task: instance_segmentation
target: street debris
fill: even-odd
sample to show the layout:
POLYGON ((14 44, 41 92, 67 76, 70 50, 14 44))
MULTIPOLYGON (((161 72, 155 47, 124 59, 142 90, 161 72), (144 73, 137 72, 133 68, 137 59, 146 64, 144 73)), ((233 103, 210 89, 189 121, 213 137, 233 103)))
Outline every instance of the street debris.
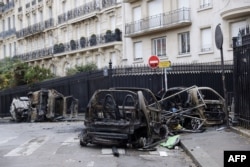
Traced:
POLYGON ((65 96, 53 89, 41 89, 41 90, 33 92, 29 92, 27 96, 27 97, 14 98, 11 104, 10 111, 13 120, 17 122, 21 122, 23 121, 27 122, 42 121, 55 121, 59 120, 72 119, 77 117, 78 113, 78 99, 75 98, 71 96, 65 96))
POLYGON ((160 146, 167 147, 165 148, 172 149, 176 147, 174 146, 177 146, 179 144, 180 140, 180 136, 178 135, 174 135, 176 136, 169 136, 167 140, 166 141, 161 143, 160 146))

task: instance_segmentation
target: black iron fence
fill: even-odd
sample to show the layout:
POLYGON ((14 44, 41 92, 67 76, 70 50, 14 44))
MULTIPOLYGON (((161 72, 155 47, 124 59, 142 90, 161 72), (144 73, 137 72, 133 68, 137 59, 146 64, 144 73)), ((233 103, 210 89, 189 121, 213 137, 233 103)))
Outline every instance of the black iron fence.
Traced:
MULTIPOLYGON (((110 63, 110 69, 106 69, 92 72, 80 73, 73 76, 59 78, 46 81, 32 85, 27 85, 5 90, 0 92, 0 116, 9 116, 9 108, 13 97, 18 96, 26 96, 29 91, 35 91, 42 88, 55 89, 64 95, 67 96, 71 95, 79 99, 79 112, 84 112, 91 95, 98 89, 103 89, 111 87, 142 87, 151 89, 156 95, 159 90, 165 87, 165 72, 161 69, 152 69, 145 65, 145 66, 118 67, 112 68, 110 63)), ((201 86, 207 86, 211 87, 223 95, 223 92, 221 76, 221 68, 220 64, 174 64, 171 69, 167 70, 167 79, 168 87, 183 86, 190 86, 194 85, 201 86)), ((233 92, 233 63, 225 65, 226 86, 229 92, 233 92)))
POLYGON ((250 37, 249 26, 245 27, 239 31, 239 36, 234 38, 233 37, 234 57, 234 84, 235 104, 235 108, 234 108, 236 119, 239 123, 240 126, 250 129, 250 74, 250 37))

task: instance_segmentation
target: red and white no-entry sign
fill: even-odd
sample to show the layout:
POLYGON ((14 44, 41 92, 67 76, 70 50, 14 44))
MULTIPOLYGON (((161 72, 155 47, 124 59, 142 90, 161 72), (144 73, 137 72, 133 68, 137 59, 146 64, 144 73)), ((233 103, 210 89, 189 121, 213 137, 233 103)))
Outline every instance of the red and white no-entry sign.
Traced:
POLYGON ((149 66, 154 69, 157 68, 158 68, 159 64, 159 60, 158 56, 153 55, 153 56, 150 57, 148 61, 149 66))

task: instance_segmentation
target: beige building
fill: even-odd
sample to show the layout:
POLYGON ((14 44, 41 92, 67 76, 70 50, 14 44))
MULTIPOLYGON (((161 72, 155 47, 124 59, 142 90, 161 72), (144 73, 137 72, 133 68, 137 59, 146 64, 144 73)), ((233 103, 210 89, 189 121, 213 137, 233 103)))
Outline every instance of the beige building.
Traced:
POLYGON ((100 69, 109 65, 110 59, 115 66, 120 63, 122 59, 122 49, 121 32, 122 26, 122 4, 117 0, 30 0, 11 0, 13 1, 4 0, 0 15, 2 25, 0 29, 1 34, 0 41, 1 54, 0 58, 15 56, 27 62, 31 65, 39 65, 49 69, 59 76, 64 76, 67 69, 79 65, 84 65, 91 62, 95 62, 100 69))
POLYGON ((7 57, 16 57, 25 61, 32 65, 39 65, 51 69, 57 76, 64 76, 68 68, 74 67, 76 65, 83 65, 93 62, 100 68, 108 67, 110 60, 114 66, 122 65, 147 64, 148 60, 151 55, 157 55, 161 61, 169 60, 173 63, 182 62, 214 62, 220 61, 220 53, 215 44, 215 28, 220 23, 224 38, 223 48, 225 61, 230 61, 233 59, 232 46, 232 37, 238 35, 239 29, 244 27, 250 24, 250 0, 203 0, 0 0, 0 59, 7 57))
POLYGON ((215 41, 215 28, 220 23, 224 38, 223 49, 225 61, 232 61, 233 57, 232 46, 232 37, 237 36, 240 28, 243 28, 250 24, 250 0, 163 0, 124 0, 123 12, 125 24, 123 46, 124 50, 123 55, 123 64, 147 64, 148 60, 151 55, 158 55, 160 61, 169 60, 173 63, 182 62, 180 63, 203 62, 215 62, 221 60, 220 51, 216 48, 215 41))

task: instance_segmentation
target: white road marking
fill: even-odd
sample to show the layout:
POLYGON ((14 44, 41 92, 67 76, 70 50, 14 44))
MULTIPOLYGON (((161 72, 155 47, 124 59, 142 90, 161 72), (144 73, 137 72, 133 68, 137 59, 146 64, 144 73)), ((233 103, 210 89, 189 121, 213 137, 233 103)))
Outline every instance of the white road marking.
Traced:
POLYGON ((78 143, 79 141, 80 140, 75 137, 70 137, 66 139, 62 144, 63 146, 72 144, 73 143, 78 143))
POLYGON ((87 167, 93 167, 94 165, 94 161, 91 161, 87 163, 87 167))
MULTIPOLYGON (((101 153, 104 155, 108 155, 113 154, 112 148, 102 148, 101 153)), ((119 148, 117 148, 118 153, 121 154, 125 154, 125 149, 119 148)))
POLYGON ((17 138, 17 136, 13 137, 9 137, 5 139, 0 141, 0 145, 1 145, 10 141, 17 138))
POLYGON ((50 137, 44 136, 39 136, 41 137, 34 138, 24 143, 18 147, 10 151, 10 152, 3 156, 6 156, 4 157, 13 156, 27 156, 31 155, 31 154, 45 143, 49 138, 50 137))

